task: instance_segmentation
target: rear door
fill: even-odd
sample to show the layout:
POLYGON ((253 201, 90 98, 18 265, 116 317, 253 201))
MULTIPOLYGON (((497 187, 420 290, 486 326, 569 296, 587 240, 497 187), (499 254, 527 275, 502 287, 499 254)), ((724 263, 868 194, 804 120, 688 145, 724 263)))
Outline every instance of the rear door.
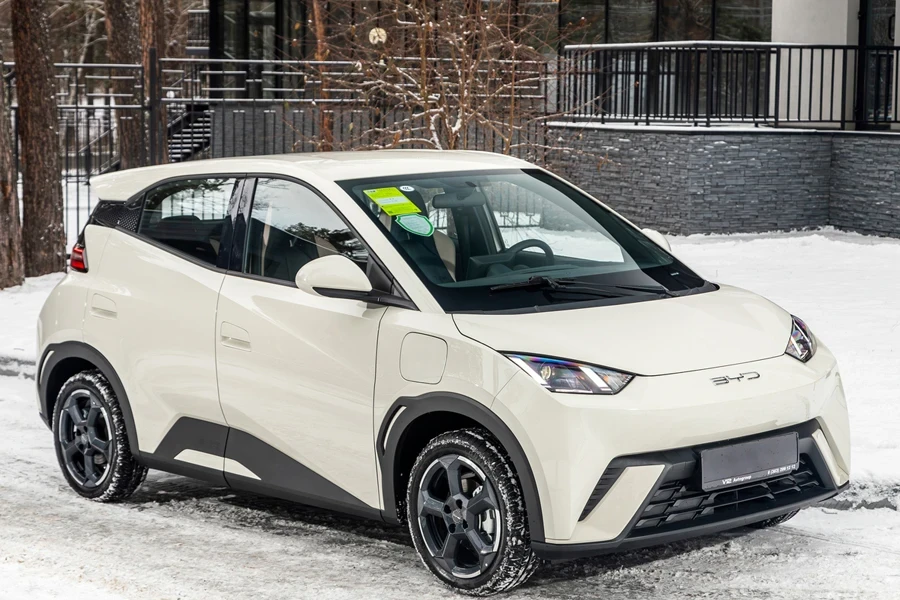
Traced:
POLYGON ((223 410, 230 427, 225 463, 226 479, 233 486, 362 514, 373 514, 380 503, 376 475, 373 429, 373 401, 376 345, 379 323, 386 309, 356 301, 315 296, 299 290, 294 283, 295 274, 306 262, 340 252, 365 269, 370 259, 365 246, 337 212, 314 190, 297 182, 275 178, 259 178, 256 183, 252 208, 246 209, 246 240, 235 251, 219 297, 216 328, 219 387, 223 410))
POLYGON ((88 296, 84 330, 85 342, 97 348, 110 361, 124 384, 137 428, 139 449, 151 465, 195 475, 221 478, 224 447, 227 430, 218 397, 215 357, 215 311, 225 271, 217 265, 223 244, 230 247, 229 205, 239 185, 236 177, 201 177, 162 184, 145 195, 142 208, 135 203, 132 218, 139 222, 132 233, 121 226, 111 231, 99 265, 89 265, 95 282, 88 296))

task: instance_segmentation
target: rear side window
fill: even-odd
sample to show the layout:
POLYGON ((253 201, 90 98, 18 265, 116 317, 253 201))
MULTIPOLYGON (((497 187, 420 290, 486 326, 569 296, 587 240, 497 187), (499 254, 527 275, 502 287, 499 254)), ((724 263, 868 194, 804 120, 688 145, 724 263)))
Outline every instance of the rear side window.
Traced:
POLYGON ((145 200, 138 233, 207 264, 215 265, 228 212, 229 203, 237 181, 233 178, 183 180, 165 184, 148 193, 145 200))
POLYGON ((244 255, 244 273, 292 282, 302 266, 314 259, 335 254, 343 254, 365 269, 368 258, 368 252, 361 242, 342 219, 329 205, 310 189, 294 182, 278 179, 259 179, 256 187, 248 230, 246 251, 244 255))

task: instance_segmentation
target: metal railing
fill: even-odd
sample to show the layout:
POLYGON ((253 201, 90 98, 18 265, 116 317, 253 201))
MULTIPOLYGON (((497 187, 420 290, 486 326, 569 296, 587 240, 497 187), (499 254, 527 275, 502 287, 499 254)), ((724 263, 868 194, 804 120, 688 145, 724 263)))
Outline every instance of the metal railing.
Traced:
POLYGON ((564 113, 601 122, 662 123, 685 123, 695 125, 746 123, 758 125, 811 124, 844 128, 853 123, 858 128, 878 127, 900 122, 898 107, 898 48, 785 44, 720 42, 677 42, 644 44, 579 45, 566 47, 560 59, 559 107, 564 113))

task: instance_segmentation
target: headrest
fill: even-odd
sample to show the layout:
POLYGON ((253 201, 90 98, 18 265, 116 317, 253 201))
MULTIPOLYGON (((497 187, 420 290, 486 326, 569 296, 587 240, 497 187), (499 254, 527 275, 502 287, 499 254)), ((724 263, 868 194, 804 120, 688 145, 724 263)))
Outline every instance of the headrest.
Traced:
POLYGON ((487 204, 487 199, 483 193, 475 191, 465 197, 460 198, 458 194, 453 192, 436 195, 432 202, 432 206, 436 209, 447 209, 469 207, 478 207, 487 204))

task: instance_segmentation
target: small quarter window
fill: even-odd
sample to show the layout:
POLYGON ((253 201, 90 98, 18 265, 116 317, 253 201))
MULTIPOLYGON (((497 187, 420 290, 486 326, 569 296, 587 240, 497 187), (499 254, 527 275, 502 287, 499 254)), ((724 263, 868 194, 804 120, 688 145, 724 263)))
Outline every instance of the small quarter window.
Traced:
POLYGON ((244 273, 292 282, 302 266, 314 259, 335 254, 345 255, 365 270, 369 252, 338 214, 323 200, 309 188, 294 182, 278 179, 259 179, 256 185, 247 238, 247 247, 244 257, 244 273))
POLYGON ((147 193, 138 233, 201 261, 212 265, 216 263, 229 205, 237 180, 232 178, 182 180, 165 184, 147 193))

